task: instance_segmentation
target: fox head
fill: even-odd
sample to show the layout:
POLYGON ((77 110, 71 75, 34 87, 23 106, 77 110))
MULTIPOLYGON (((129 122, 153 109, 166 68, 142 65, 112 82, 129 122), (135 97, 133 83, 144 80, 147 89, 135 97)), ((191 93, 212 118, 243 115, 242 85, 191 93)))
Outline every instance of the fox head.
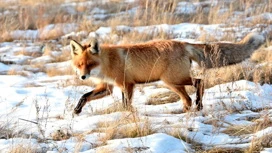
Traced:
POLYGON ((79 76, 80 79, 83 80, 88 79, 92 70, 93 69, 98 66, 100 62, 99 61, 98 55, 100 51, 100 48, 97 39, 92 39, 89 43, 85 45, 81 45, 81 44, 74 40, 72 40, 70 41, 70 45, 72 60, 72 65, 74 69, 79 76))

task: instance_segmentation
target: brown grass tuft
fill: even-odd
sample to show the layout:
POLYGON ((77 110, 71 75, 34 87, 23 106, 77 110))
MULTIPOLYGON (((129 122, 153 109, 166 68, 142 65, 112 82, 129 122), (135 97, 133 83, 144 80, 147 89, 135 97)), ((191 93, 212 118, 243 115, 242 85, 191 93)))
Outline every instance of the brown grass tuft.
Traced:
POLYGON ((205 88, 209 88, 219 84, 236 81, 241 80, 247 80, 260 83, 262 84, 267 83, 271 83, 272 81, 272 66, 271 64, 267 64, 257 65, 256 63, 248 62, 247 65, 243 64, 238 64, 224 67, 206 70, 205 75, 206 73, 205 80, 205 88))
POLYGON ((51 133, 51 136, 53 140, 57 141, 69 139, 72 135, 70 131, 66 129, 60 129, 58 130, 54 131, 56 132, 51 133))
POLYGON ((171 91, 167 91, 169 92, 158 93, 151 95, 147 103, 147 105, 157 105, 176 102, 181 99, 180 98, 176 93, 175 93, 171 91))
POLYGON ((28 75, 27 71, 19 71, 15 69, 12 69, 8 71, 7 74, 8 75, 15 75, 28 76, 28 75))
POLYGON ((30 56, 35 58, 38 57, 42 56, 42 53, 40 52, 35 52, 23 50, 22 51, 16 52, 13 54, 17 56, 18 55, 30 56))
POLYGON ((154 133, 151 124, 148 119, 141 119, 134 113, 130 114, 130 115, 122 117, 118 120, 110 122, 108 122, 102 121, 97 124, 98 130, 98 131, 106 134, 106 136, 101 138, 101 141, 105 144, 107 140, 125 138, 132 138, 146 136, 154 133))
POLYGON ((268 62, 272 61, 272 50, 269 50, 267 49, 262 48, 252 54, 251 59, 252 61, 260 63, 263 62, 268 62))
POLYGON ((248 149, 244 150, 244 153, 248 153, 259 152, 265 148, 271 148, 272 146, 272 134, 267 134, 269 135, 266 135, 262 137, 257 139, 253 139, 251 142, 250 147, 248 149))
POLYGON ((16 145, 11 147, 11 150, 10 148, 9 153, 34 153, 38 152, 37 146, 32 146, 29 144, 25 145, 27 144, 18 144, 16 145))
POLYGON ((93 113, 96 115, 106 114, 110 114, 116 112, 122 112, 127 111, 123 106, 122 101, 118 101, 114 103, 109 107, 104 110, 97 110, 93 113))
POLYGON ((241 149, 236 148, 238 149, 235 148, 231 149, 233 148, 226 148, 212 147, 214 148, 204 151, 200 149, 198 149, 200 150, 196 152, 198 153, 243 153, 245 152, 241 149))
POLYGON ((239 136, 249 134, 255 133, 259 131, 267 128, 272 126, 272 119, 271 121, 268 115, 264 115, 266 116, 263 116, 259 119, 253 120, 253 124, 245 126, 246 125, 239 125, 233 126, 233 125, 228 127, 227 129, 223 131, 225 133, 232 136, 239 136))
POLYGON ((46 69, 46 74, 50 77, 54 76, 69 75, 74 75, 74 71, 71 67, 67 67, 62 69, 56 68, 50 68, 46 69))

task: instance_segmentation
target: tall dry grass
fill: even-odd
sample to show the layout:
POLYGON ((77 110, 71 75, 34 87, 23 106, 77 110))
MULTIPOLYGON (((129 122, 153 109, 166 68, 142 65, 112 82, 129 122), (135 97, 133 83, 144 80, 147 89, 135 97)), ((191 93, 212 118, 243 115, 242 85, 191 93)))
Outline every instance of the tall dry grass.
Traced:
MULTIPOLYGON (((120 41, 123 43, 132 43, 143 42, 155 39, 171 39, 175 37, 170 33, 163 31, 145 33, 120 31, 115 28, 119 25, 133 26, 145 26, 161 24, 175 24, 187 22, 191 23, 208 24, 226 24, 225 26, 238 26, 243 25, 252 27, 258 24, 264 24, 271 25, 271 21, 267 21, 262 16, 256 17, 251 23, 245 20, 250 17, 260 15, 266 12, 272 12, 272 2, 268 0, 257 0, 247 1, 243 0, 229 1, 220 1, 212 5, 202 0, 195 0, 192 2, 201 2, 194 5, 196 12, 189 14, 179 11, 181 4, 189 1, 179 0, 170 0, 166 1, 160 0, 139 0, 132 3, 125 3, 121 0, 113 0, 106 3, 95 0, 93 5, 78 5, 74 6, 75 13, 71 13, 62 5, 66 3, 66 0, 58 0, 54 1, 50 0, 20 0, 18 4, 4 1, 0 5, 0 13, 7 13, 0 16, 1 30, 0 41, 14 41, 10 33, 15 30, 39 30, 51 24, 66 23, 77 23, 80 27, 74 32, 83 31, 92 32, 102 26, 109 27, 113 29, 109 37, 103 40, 104 42, 115 43, 120 41), (103 19, 99 20, 95 19, 88 19, 96 13, 90 13, 96 8, 103 9, 109 15, 103 19), (119 37, 112 37, 115 35, 119 37)), ((251 56, 252 66, 246 66, 239 64, 209 71, 209 77, 207 77, 205 84, 207 88, 214 86, 214 85, 243 79, 264 83, 272 83, 272 69, 271 65, 265 65, 255 68, 257 64, 268 62, 272 60, 271 51, 260 50, 251 56)), ((138 137, 148 135, 155 132, 149 120, 140 118, 137 114, 132 114, 131 116, 122 118, 113 122, 107 122, 101 121, 97 126, 99 131, 107 134, 100 139, 105 145, 107 140, 128 137, 138 137)), ((233 133, 239 135, 252 133, 272 125, 270 122, 266 124, 256 121, 256 125, 249 127, 238 127, 229 128, 224 132, 228 134, 233 133)), ((158 105, 176 101, 180 98, 171 92, 157 95, 153 95, 147 103, 153 105, 158 105)), ((62 46, 68 45, 68 41, 62 42, 61 38, 65 33, 54 29, 44 37, 40 37, 35 41, 56 39, 57 42, 63 43, 62 46)), ((12 128, 0 125, 0 131, 1 138, 9 138, 21 135, 21 132, 15 134, 12 128)), ((253 146, 269 146, 269 144, 259 145, 270 140, 271 135, 260 140, 256 140, 252 141, 252 146, 246 151, 250 152, 259 151, 260 147, 253 146)), ((70 68, 63 70, 53 69, 42 70, 50 76, 74 74, 70 68)), ((104 114, 122 111, 122 106, 116 105, 101 111, 96 111, 95 114, 104 114)), ((20 146, 15 146, 13 152, 36 152, 35 148, 20 146)), ((52 139, 61 140, 69 138, 71 135, 62 131, 58 131, 52 139)), ((205 152, 242 152, 241 150, 216 148, 209 150, 205 152)), ((54 62, 65 61, 69 59, 69 52, 64 52, 62 56, 56 58, 54 62)), ((216 40, 209 33, 197 39, 205 41, 211 41, 216 40)), ((230 31, 223 39, 225 40, 234 41, 234 31, 230 31)), ((76 85, 93 85, 92 83, 76 80, 76 85)), ((180 139, 186 139, 179 135, 181 131, 176 131, 171 134, 180 139)), ((54 49, 49 48, 45 54, 50 55, 54 49)), ((23 51, 17 54, 28 55, 29 53, 23 51)), ((183 6, 189 8, 191 4, 188 3, 183 6)), ((37 57, 42 55, 38 54, 29 56, 37 57)), ((17 74, 13 70, 8 74, 17 74)), ((106 149, 99 152, 107 152, 110 151, 106 149)), ((43 65, 36 65, 42 69, 43 65)), ((83 41, 84 37, 78 39, 83 41)), ((80 0, 80 2, 85 2, 85 0, 80 0)), ((74 84, 72 83, 67 83, 67 85, 74 84)), ((200 148, 199 144, 195 144, 200 148)), ((272 39, 272 34, 269 35, 272 39)))
POLYGON ((132 114, 122 116, 119 120, 117 120, 110 122, 106 122, 102 121, 97 124, 97 128, 98 132, 106 133, 105 134, 105 136, 100 138, 100 141, 105 142, 102 144, 104 144, 109 140, 113 139, 128 138, 142 137, 145 136, 152 134, 155 132, 153 128, 152 129, 152 125, 148 118, 140 118, 136 111, 131 113, 132 114))
MULTIPOLYGON (((126 3, 123 1, 110 1, 106 3, 102 2, 96 1, 89 5, 81 5, 79 4, 72 7, 62 4, 67 4, 67 2, 63 0, 52 1, 46 0, 32 1, 34 0, 28 0, 24 1, 19 1, 15 8, 11 7, 7 2, 0 5, 0 13, 7 12, 4 16, 0 16, 0 22, 3 23, 0 32, 6 35, 1 36, 1 41, 12 41, 12 37, 8 34, 14 30, 22 30, 41 29, 47 25, 61 23, 76 23, 80 26, 77 30, 85 30, 89 32, 96 30, 100 26, 112 27, 113 28, 118 25, 137 26, 142 26, 162 24, 175 24, 187 22, 205 24, 210 24, 243 25, 253 26, 261 23, 270 25, 272 21, 267 21, 263 16, 255 17, 253 21, 249 22, 246 22, 248 17, 255 16, 268 12, 272 12, 272 6, 271 2, 266 0, 248 1, 241 0, 233 1, 219 1, 213 4, 197 0, 193 1, 198 3, 188 3, 182 0, 171 0, 167 1, 155 0, 139 0, 132 3, 126 3), (98 9, 105 10, 106 17, 101 19, 95 19, 89 16, 98 15, 93 10, 98 9), (190 10, 192 7, 195 12, 187 13, 180 10, 181 9, 186 9, 190 10)), ((48 36, 39 38, 40 39, 56 39, 65 34, 65 33, 55 30, 48 34, 48 36)), ((129 41, 133 42, 135 36, 142 35, 137 33, 133 35, 128 34, 129 41)), ((170 38, 165 35, 155 36, 164 39, 170 38)), ((144 39, 148 40, 155 39, 152 36, 144 39)), ((135 38, 136 42, 140 39, 141 38, 135 38)))

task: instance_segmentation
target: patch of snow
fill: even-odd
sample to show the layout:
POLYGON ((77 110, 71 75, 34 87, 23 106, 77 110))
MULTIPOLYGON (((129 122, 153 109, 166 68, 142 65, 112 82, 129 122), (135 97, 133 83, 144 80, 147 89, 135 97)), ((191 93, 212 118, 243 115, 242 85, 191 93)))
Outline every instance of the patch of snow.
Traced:
POLYGON ((147 152, 166 153, 164 152, 173 153, 178 152, 183 153, 192 151, 191 147, 185 142, 182 140, 173 137, 163 133, 158 133, 150 135, 144 137, 134 138, 117 139, 108 141, 108 144, 102 147, 100 147, 96 150, 102 149, 101 148, 110 150, 118 152, 126 152, 127 149, 131 149, 135 151, 147 152))
POLYGON ((10 66, 9 66, 5 64, 0 62, 0 73, 3 72, 9 71, 10 70, 10 66))
POLYGON ((12 31, 10 34, 11 38, 17 40, 15 39, 19 40, 22 39, 26 39, 35 40, 39 38, 39 32, 36 30, 14 30, 16 31, 12 31))

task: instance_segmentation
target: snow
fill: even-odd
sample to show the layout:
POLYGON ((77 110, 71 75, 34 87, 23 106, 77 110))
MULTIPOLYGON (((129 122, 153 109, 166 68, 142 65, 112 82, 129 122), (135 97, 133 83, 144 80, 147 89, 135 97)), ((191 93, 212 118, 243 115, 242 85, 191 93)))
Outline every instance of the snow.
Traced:
POLYGON ((7 65, 2 63, 0 63, 0 72, 7 71, 11 68, 7 65))
POLYGON ((264 150, 259 153, 271 153, 272 152, 272 148, 264 148, 264 150))
POLYGON ((107 145, 102 147, 111 148, 108 150, 113 150, 117 152, 123 152, 127 150, 127 148, 132 148, 132 149, 136 148, 140 151, 147 152, 154 152, 158 153, 173 152, 171 153, 178 152, 187 152, 191 151, 190 148, 187 143, 182 140, 173 137, 165 134, 163 133, 157 133, 145 137, 133 138, 110 140, 107 145))
MULTIPOLYGON (((21 76, 9 76, 1 75, 0 80, 5 80, 0 83, 2 92, 7 93, 1 96, 0 122, 10 118, 10 122, 14 122, 18 128, 25 128, 26 133, 39 134, 38 129, 30 123, 24 121, 20 119, 28 120, 36 122, 39 116, 43 127, 45 137, 51 137, 54 132, 60 129, 70 129, 72 128, 73 132, 80 133, 97 129, 97 124, 101 122, 113 122, 131 114, 128 112, 118 112, 109 114, 95 115, 91 115, 95 111, 105 109, 115 103, 113 96, 94 101, 87 106, 79 116, 71 116, 73 110, 68 106, 75 101, 85 92, 92 89, 86 86, 76 87, 70 86, 58 89, 56 82, 70 78, 68 76, 49 78, 42 76, 32 81, 39 83, 44 82, 49 82, 44 84, 39 84, 45 87, 38 87, 22 88, 27 83, 28 79, 21 76), (35 106, 44 111, 44 116, 37 114, 35 106), (64 119, 56 119, 59 116, 64 119), (94 110, 89 112, 90 107, 94 110)), ((161 129, 177 127, 183 127, 184 131, 180 135, 185 135, 189 138, 197 142, 208 146, 219 145, 230 145, 234 143, 246 143, 254 137, 249 135, 248 141, 244 142, 238 137, 230 136, 220 132, 214 132, 214 126, 202 122, 213 118, 221 113, 227 114, 220 119, 225 126, 236 125, 249 125, 253 123, 247 120, 248 117, 257 117, 261 114, 247 110, 264 109, 271 109, 272 86, 267 84, 260 85, 247 81, 242 80, 237 82, 218 85, 205 91, 204 102, 204 108, 209 108, 211 102, 215 105, 221 105, 224 103, 224 107, 213 107, 209 110, 209 114, 205 109, 202 113, 207 113, 204 117, 196 115, 190 118, 186 117, 187 114, 168 114, 169 110, 174 110, 183 108, 180 101, 159 106, 149 106, 139 101, 147 100, 150 93, 146 95, 140 93, 137 88, 133 101, 133 105, 141 116, 148 119, 155 128, 161 129), (234 94, 228 96, 234 100, 230 101, 217 101, 218 98, 227 99, 228 92, 240 92, 240 94, 234 94), (242 112, 237 114, 233 113, 231 114, 227 113, 228 107, 233 108, 234 106, 242 112), (249 95, 250 101, 246 99, 240 100, 240 98, 249 95), (210 93, 219 94, 214 96, 209 96, 210 93), (169 125, 163 127, 166 120, 169 125), (249 107, 241 107, 248 103, 249 107), (235 105, 243 105, 240 107, 235 105), (189 131, 190 128, 194 130, 189 131)), ((107 145, 96 148, 91 147, 87 140, 83 142, 80 152, 94 152, 100 149, 115 150, 118 152, 122 152, 129 148, 138 149, 144 152, 187 152, 192 149, 186 142, 163 133, 157 133, 137 138, 128 138, 111 140, 107 141, 107 145)), ((73 153, 78 138, 72 137, 68 139, 56 142, 58 147, 65 148, 73 153)), ((272 128, 267 128, 254 134, 257 137, 272 133, 272 128)), ((11 145, 10 141, 1 140, 1 146, 5 147, 11 145)), ((161 92, 160 90, 152 91, 152 88, 145 87, 146 92, 161 92)), ((121 99, 120 90, 114 90, 114 94, 121 99)), ((96 139, 91 135, 87 135, 89 140, 96 139)))
MULTIPOLYGON (((197 12, 197 10, 198 6, 195 4, 194 4, 187 2, 179 2, 178 5, 176 12, 179 13, 188 14, 192 14, 197 12)), ((198 2, 197 4, 199 4, 198 2)))
MULTIPOLYGON (((29 55, 36 53, 43 54, 43 42, 38 43, 33 40, 49 39, 49 35, 59 34, 60 40, 65 40, 70 37, 88 38, 81 41, 84 41, 91 37, 97 36, 101 39, 110 37, 116 38, 117 44, 121 36, 112 35, 113 27, 101 26, 95 31, 78 31, 80 26, 76 23, 60 23, 58 24, 51 24, 36 30, 15 30, 8 33, 14 42, 0 42, 0 130, 10 129, 16 137, 8 137, 0 132, 0 152, 9 152, 15 145, 29 146, 40 151, 45 150, 49 153, 66 152, 80 152, 84 153, 105 152, 140 152, 147 153, 151 152, 158 153, 195 152, 194 142, 201 145, 202 149, 210 149, 214 147, 245 149, 249 147, 254 140, 272 134, 272 127, 266 127, 253 133, 236 136, 223 132, 228 128, 234 126, 251 126, 257 123, 252 119, 264 120, 264 116, 272 121, 272 84, 261 84, 243 80, 217 85, 206 90, 203 99, 204 110, 196 112, 182 113, 183 105, 181 99, 175 102, 157 105, 148 105, 151 95, 165 93, 170 90, 156 85, 164 86, 162 82, 157 82, 146 85, 138 85, 134 91, 133 104, 135 111, 119 111, 107 112, 107 109, 119 107, 122 97, 120 89, 116 87, 111 95, 86 104, 80 115, 73 115, 73 109, 82 95, 94 89, 94 86, 78 85, 79 80, 73 75, 58 75, 50 77, 44 72, 49 69, 54 69, 65 72, 70 65, 70 60, 55 63, 55 59, 65 51, 70 49, 68 44, 60 44, 48 55, 43 55, 36 57, 29 55), (127 137, 117 136, 110 138, 110 130, 121 130, 132 129, 136 126, 138 130, 150 128, 151 132, 137 137, 127 137), (11 70, 20 74, 6 75, 11 70), (54 139, 59 135, 63 135, 63 139, 54 139), (23 136, 18 138, 16 134, 22 132, 23 136), (19 72, 26 74, 22 76, 19 72)), ((167 24, 162 24, 157 25, 143 26, 134 26, 118 25, 113 29, 126 33, 133 32, 153 34, 160 31, 173 34, 174 39, 188 42, 199 43, 198 38, 213 36, 216 40, 221 40, 230 30, 234 33, 236 41, 241 39, 246 34, 253 31, 262 31, 264 35, 272 31, 271 25, 264 28, 261 24, 249 28, 245 25, 233 26, 221 24, 212 24, 208 25, 191 23, 167 24)), ((204 3, 179 2, 176 13, 191 14, 196 12, 204 3)), ((63 5, 70 14, 76 14, 75 6, 90 6, 94 3, 90 1, 76 3, 67 0, 63 5)), ((117 14, 107 14, 107 10, 96 7, 90 11, 92 17, 100 20, 117 14)), ((249 17, 245 20, 250 22, 256 19, 271 20, 271 13, 264 13, 257 16, 249 17)), ((271 146, 262 149, 262 153, 272 152, 271 146)), ((213 5, 220 1, 204 1, 213 5)), ((272 46, 267 46, 265 50, 272 51, 272 46)), ((189 96, 195 101, 195 93, 189 96)), ((129 3, 137 2, 134 0, 125 0, 129 3)), ((96 80, 87 80, 94 83, 96 80)), ((128 11, 133 13, 133 9, 128 11)), ((238 17, 240 12, 236 12, 238 17)), ((102 3, 109 2, 106 0, 102 3)))

